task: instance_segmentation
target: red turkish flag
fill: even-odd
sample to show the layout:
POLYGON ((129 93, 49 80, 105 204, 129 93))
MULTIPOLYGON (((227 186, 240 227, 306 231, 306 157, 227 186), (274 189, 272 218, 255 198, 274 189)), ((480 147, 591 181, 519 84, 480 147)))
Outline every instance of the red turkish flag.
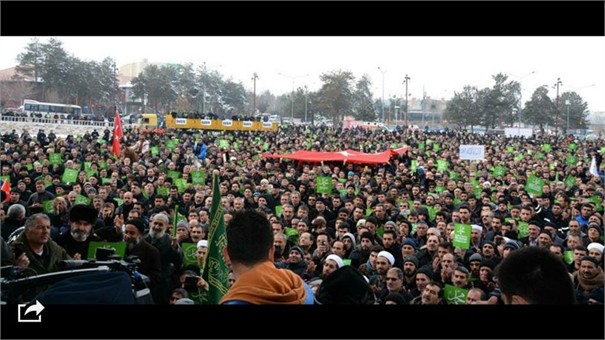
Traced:
POLYGON ((113 148, 113 154, 117 156, 118 157, 120 157, 120 140, 123 136, 123 132, 121 122, 118 111, 116 110, 115 118, 114 120, 113 141, 112 150, 113 148))
POLYGON ((10 198, 10 185, 8 180, 5 180, 2 185, 1 190, 1 191, 6 193, 6 200, 7 202, 10 198))

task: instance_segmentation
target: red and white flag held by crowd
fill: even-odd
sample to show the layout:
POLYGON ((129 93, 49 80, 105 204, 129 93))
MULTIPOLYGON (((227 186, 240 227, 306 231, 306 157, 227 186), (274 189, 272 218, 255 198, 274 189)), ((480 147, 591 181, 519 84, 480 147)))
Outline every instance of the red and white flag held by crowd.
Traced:
POLYGON ((120 140, 123 136, 123 133, 121 121, 118 110, 116 109, 115 117, 114 120, 113 141, 113 154, 117 156, 118 157, 120 157, 120 140))

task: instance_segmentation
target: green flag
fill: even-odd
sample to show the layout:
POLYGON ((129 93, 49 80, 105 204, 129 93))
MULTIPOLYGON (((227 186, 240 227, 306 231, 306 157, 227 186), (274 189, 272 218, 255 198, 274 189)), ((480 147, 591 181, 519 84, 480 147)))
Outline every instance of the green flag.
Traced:
POLYGON ((452 285, 446 284, 444 288, 444 294, 443 296, 449 305, 462 305, 466 304, 466 300, 468 292, 468 290, 463 288, 459 288, 452 285))
POLYGON ((197 265, 198 263, 196 254, 197 248, 197 244, 191 243, 185 243, 185 242, 181 244, 181 248, 183 249, 183 261, 184 265, 197 265))
POLYGON ((208 250, 205 261, 203 276, 204 280, 208 282, 209 287, 208 296, 208 304, 218 304, 229 288, 228 277, 229 270, 222 253, 227 243, 225 231, 224 216, 224 208, 221 202, 218 173, 213 174, 213 195, 209 229, 208 234, 208 250))
POLYGON ((525 189, 528 193, 533 194, 536 196, 538 196, 542 195, 542 192, 544 183, 544 179, 539 178, 534 175, 531 175, 528 179, 526 184, 525 189))

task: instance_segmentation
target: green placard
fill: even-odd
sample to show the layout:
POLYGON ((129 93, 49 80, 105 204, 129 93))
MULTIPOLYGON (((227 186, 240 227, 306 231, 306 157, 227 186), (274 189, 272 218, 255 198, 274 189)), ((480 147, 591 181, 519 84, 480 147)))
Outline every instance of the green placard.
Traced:
POLYGON ((416 173, 417 171, 418 165, 418 161, 416 160, 412 160, 411 163, 411 169, 413 173, 416 173))
POLYGON ((69 184, 75 183, 77 179, 78 174, 78 170, 66 168, 62 176, 62 183, 69 184))
POLYGON ((573 143, 571 143, 568 145, 568 149, 571 151, 575 151, 577 148, 577 144, 573 143))
POLYGON ((448 305, 462 305, 466 304, 466 300, 468 292, 468 289, 459 288, 452 285, 446 284, 444 288, 444 293, 443 297, 448 305))
POLYGON ((93 176, 98 175, 98 171, 97 170, 93 170, 89 169, 87 170, 86 171, 86 175, 88 179, 93 176))
POLYGON ((263 150, 265 151, 269 149, 270 145, 269 143, 265 142, 263 145, 263 150))
POLYGON ((316 192, 319 193, 327 194, 331 194, 332 190, 332 178, 327 176, 316 177, 316 192))
POLYGON ((34 164, 28 163, 26 165, 25 163, 25 168, 29 171, 30 171, 34 168, 33 165, 34 164))
POLYGON ((436 143, 434 144, 433 145, 433 151, 435 152, 439 152, 441 149, 440 144, 436 143))
POLYGON ((427 209, 429 214, 429 220, 434 222, 436 214, 438 211, 439 210, 434 207, 430 206, 426 206, 427 209))
POLYGON ((77 195, 75 200, 75 204, 81 204, 88 205, 92 202, 91 201, 88 197, 81 195, 77 195))
POLYGON ((493 174, 495 177, 504 176, 506 175, 506 168, 501 166, 497 166, 492 169, 493 174))
POLYGON ((586 201, 594 203, 596 207, 596 211, 601 212, 603 212, 603 203, 602 199, 598 196, 594 195, 585 199, 586 201))
POLYGON ((547 153, 552 151, 552 146, 549 144, 542 144, 542 146, 541 146, 543 151, 547 152, 547 153))
POLYGON ((178 171, 173 170, 169 170, 168 172, 167 170, 167 177, 169 177, 173 179, 173 180, 181 177, 181 173, 178 171))
POLYGON ((521 238, 526 237, 529 235, 528 226, 529 224, 526 222, 519 221, 518 224, 518 238, 521 238))
POLYGON ((51 198, 50 200, 46 200, 42 202, 43 206, 43 209, 44 213, 51 214, 55 213, 54 212, 53 200, 51 198))
POLYGON ((222 148, 228 148, 229 146, 229 141, 225 139, 221 139, 220 141, 219 139, 219 147, 222 148))
POLYGON ((298 230, 294 228, 286 227, 285 229, 285 233, 288 241, 294 244, 298 244, 299 239, 299 235, 298 230))
POLYGON ((343 263, 343 265, 348 266, 352 265, 351 264, 351 259, 342 259, 343 263))
POLYGON ((62 155, 59 153, 51 153, 49 156, 49 164, 53 165, 57 164, 58 165, 62 164, 62 155))
POLYGON ((167 140, 166 143, 166 148, 170 150, 172 150, 176 147, 176 143, 172 140, 167 140))
POLYGON ((541 152, 536 152, 535 157, 537 159, 543 159, 545 158, 545 154, 541 152))
POLYGON ((522 155, 524 154, 518 153, 514 158, 515 161, 519 161, 523 159, 524 156, 522 155))
POLYGON ((176 185, 178 189, 179 194, 180 193, 182 193, 186 190, 187 186, 187 180, 182 178, 178 178, 173 180, 175 186, 176 185))
POLYGON ((111 178, 102 178, 101 181, 102 185, 109 184, 111 183, 111 178))
POLYGON ((99 161, 98 164, 99 168, 102 169, 106 169, 107 167, 107 162, 103 161, 99 161))
POLYGON ((512 146, 508 146, 507 148, 507 152, 509 153, 513 153, 514 151, 514 147, 512 146))
POLYGON ((191 243, 181 243, 181 247, 183 251, 183 264, 186 265, 198 265, 197 254, 196 256, 197 248, 197 244, 191 243))
POLYGON ((565 163, 568 165, 575 166, 578 162, 578 157, 573 155, 570 155, 565 158, 565 163))
POLYGON ((564 260, 567 264, 571 264, 574 261, 573 256, 573 250, 568 250, 564 251, 564 260))
POLYGON ((198 184, 205 185, 206 179, 206 174, 205 170, 195 170, 190 172, 192 181, 193 184, 198 184))
POLYGON ((419 143, 418 148, 419 150, 423 150, 424 152, 425 148, 425 143, 419 143))
POLYGON ((381 237, 383 236, 385 229, 384 231, 384 226, 379 226, 381 227, 376 228, 376 234, 381 237))
POLYGON ((435 188, 435 192, 437 193, 441 193, 445 191, 445 187, 443 186, 436 186, 435 188))
POLYGON ((157 146, 152 146, 150 149, 152 157, 153 155, 154 157, 159 155, 159 147, 157 146))
POLYGON ((454 235, 453 243, 454 247, 458 247, 462 249, 469 249, 470 247, 471 231, 472 227, 468 224, 455 224, 454 235))
POLYGON ((86 171, 90 170, 92 162, 84 162, 84 170, 86 171))
POLYGON ((90 241, 88 249, 88 254, 87 258, 90 259, 95 258, 96 254, 96 248, 112 249, 115 251, 115 255, 118 255, 122 260, 125 255, 126 246, 126 242, 100 242, 90 241))
POLYGON ((169 188, 165 187, 166 186, 161 186, 156 189, 157 194, 167 196, 169 193, 169 188))
POLYGON ((118 198, 114 198, 114 200, 118 203, 118 207, 119 206, 123 205, 123 199, 118 198))
MULTIPOLYGON (((437 160, 437 170, 442 172, 447 170, 449 165, 447 161, 443 160, 437 160)), ((437 145, 436 143, 435 145, 437 145)))
POLYGON ((566 187, 570 187, 574 186, 576 181, 575 182, 575 177, 574 177, 570 175, 568 176, 567 176, 564 182, 564 183, 566 187))
POLYGON ((277 217, 281 217, 283 207, 282 205, 278 205, 276 206, 275 207, 275 212, 277 217))
POLYGON ((453 171, 449 171, 449 175, 450 179, 454 180, 458 180, 456 179, 460 178, 460 174, 457 172, 453 171))
POLYGON ((544 183, 544 179, 539 178, 534 175, 531 175, 528 179, 525 188, 528 193, 533 194, 536 196, 541 196, 542 194, 543 187, 544 183))

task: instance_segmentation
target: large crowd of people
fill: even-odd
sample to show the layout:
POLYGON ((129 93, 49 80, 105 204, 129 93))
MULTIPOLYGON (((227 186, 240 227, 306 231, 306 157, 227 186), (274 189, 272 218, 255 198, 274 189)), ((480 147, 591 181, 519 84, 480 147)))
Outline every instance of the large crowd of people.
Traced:
MULTIPOLYGON (((293 303, 413 304, 603 303, 603 203, 605 178, 601 161, 605 146, 605 139, 577 140, 570 136, 537 135, 529 138, 473 134, 459 129, 441 132, 334 129, 329 127, 287 126, 276 132, 146 130, 138 127, 125 129, 119 156, 113 155, 110 130, 63 138, 52 133, 3 132, 0 179, 4 184, 0 215, 2 238, 2 264, 32 269, 30 273, 41 274, 59 270, 58 263, 65 259, 90 259, 89 242, 125 242, 125 256, 138 256, 140 273, 146 275, 156 304, 202 303, 209 283, 202 279, 212 201, 212 172, 218 170, 225 225, 235 220, 239 229, 263 216, 272 228, 273 246, 270 259, 277 270, 292 271, 283 278, 299 277, 304 283, 291 292, 293 303), (372 153, 409 145, 406 153, 392 156, 388 164, 308 163, 279 158, 264 158, 264 153, 285 155, 300 150, 325 151, 357 150, 372 153), (568 275, 543 276, 561 284, 544 285, 539 278, 509 264, 500 266, 510 254, 520 252, 537 268, 550 268, 568 275), (473 161, 460 159, 459 145, 484 145, 484 160, 473 161), (557 301, 557 293, 521 288, 533 282, 540 287, 556 286, 574 291, 557 301), (317 192, 317 178, 330 177, 332 184, 330 192, 317 192), (250 216, 249 209, 262 214, 250 216), (545 251, 524 251, 529 247, 545 251)), ((230 286, 242 278, 253 281, 241 268, 252 265, 238 255, 237 244, 228 244, 230 257, 245 264, 229 274, 230 286)), ((242 282, 226 298, 241 301, 242 282)), ((274 303, 270 296, 257 296, 249 303, 274 303)), ((263 269, 268 259, 261 255, 263 269)))

